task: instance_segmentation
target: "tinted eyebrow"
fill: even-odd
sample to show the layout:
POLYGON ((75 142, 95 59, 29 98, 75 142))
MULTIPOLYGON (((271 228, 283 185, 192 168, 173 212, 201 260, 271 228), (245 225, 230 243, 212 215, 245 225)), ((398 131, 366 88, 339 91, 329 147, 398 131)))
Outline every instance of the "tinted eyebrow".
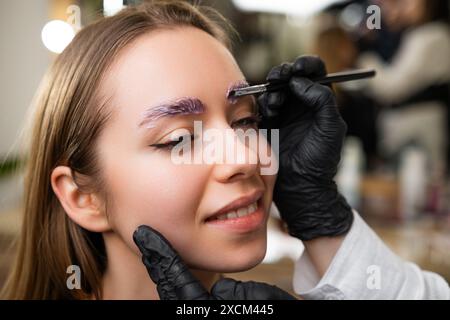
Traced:
POLYGON ((250 95, 242 97, 231 97, 229 96, 231 91, 236 89, 248 87, 249 83, 245 80, 240 80, 230 84, 227 90, 226 94, 226 98, 229 102, 232 105, 236 104, 237 100, 242 98, 246 98, 246 97, 251 99, 252 111, 256 113, 258 112, 257 104, 256 103, 256 99, 254 95, 250 95))
POLYGON ((229 96, 231 91, 241 88, 248 87, 249 85, 249 83, 245 80, 240 80, 230 84, 227 90, 226 95, 226 99, 232 104, 234 104, 237 100, 237 98, 235 97, 231 97, 229 96))
POLYGON ((185 115, 200 114, 205 111, 205 107, 203 103, 198 98, 188 97, 184 97, 155 106, 147 108, 143 113, 143 118, 139 125, 140 126, 144 125, 148 128, 153 128, 156 121, 164 117, 171 117, 179 115, 185 115))

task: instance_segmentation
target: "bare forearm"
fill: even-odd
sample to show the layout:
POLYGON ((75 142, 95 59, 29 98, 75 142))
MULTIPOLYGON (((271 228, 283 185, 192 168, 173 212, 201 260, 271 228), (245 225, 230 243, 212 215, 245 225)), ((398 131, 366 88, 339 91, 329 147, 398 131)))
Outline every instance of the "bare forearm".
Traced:
POLYGON ((326 237, 322 237, 307 241, 304 242, 305 249, 309 257, 320 277, 324 275, 341 245, 346 235, 340 235, 342 236, 326 237))

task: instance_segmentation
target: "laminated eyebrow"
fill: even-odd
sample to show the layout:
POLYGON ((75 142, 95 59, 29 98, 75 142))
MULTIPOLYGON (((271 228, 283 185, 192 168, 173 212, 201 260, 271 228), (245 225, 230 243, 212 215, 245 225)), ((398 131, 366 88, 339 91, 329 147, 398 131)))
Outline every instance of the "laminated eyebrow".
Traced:
POLYGON ((237 102, 237 98, 235 97, 230 97, 230 93, 234 90, 247 87, 249 86, 248 82, 244 80, 241 80, 231 84, 230 85, 227 90, 226 94, 226 98, 231 104, 235 104, 237 102))
POLYGON ((148 108, 143 114, 143 119, 139 126, 146 124, 146 128, 150 128, 154 127, 154 122, 164 117, 169 117, 179 115, 201 114, 205 111, 205 107, 203 103, 197 98, 188 97, 184 97, 179 99, 158 105, 154 107, 148 108))

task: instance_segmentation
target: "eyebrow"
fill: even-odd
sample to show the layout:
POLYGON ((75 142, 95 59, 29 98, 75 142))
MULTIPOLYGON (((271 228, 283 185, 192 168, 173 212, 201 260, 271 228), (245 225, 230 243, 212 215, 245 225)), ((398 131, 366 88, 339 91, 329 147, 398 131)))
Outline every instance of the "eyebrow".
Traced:
POLYGON ((245 80, 240 80, 238 81, 233 83, 229 85, 229 86, 226 93, 226 98, 230 103, 231 104, 235 104, 238 98, 234 97, 230 97, 230 93, 234 90, 247 87, 249 86, 249 83, 245 80))
POLYGON ((188 97, 184 97, 172 101, 166 102, 156 106, 147 108, 143 113, 143 118, 139 125, 140 127, 145 125, 147 129, 148 128, 153 128, 156 121, 164 117, 171 117, 179 115, 185 115, 200 114, 205 111, 205 107, 203 103, 198 98, 188 97))
MULTIPOLYGON (((249 83, 245 80, 239 80, 239 81, 232 83, 228 88, 226 94, 226 98, 229 102, 232 105, 236 104, 238 100, 245 97, 230 97, 230 92, 237 89, 244 88, 249 86, 249 83)), ((251 98, 252 104, 251 102, 253 112, 258 113, 258 109, 255 96, 253 95, 248 95, 248 96, 245 96, 251 98)))
MULTIPOLYGON (((166 117, 171 117, 179 115, 185 115, 200 114, 205 112, 205 105, 200 99, 193 97, 184 97, 147 108, 143 113, 143 118, 138 127, 145 126, 150 129, 155 127, 155 122, 160 119, 166 117)), ((238 81, 231 83, 228 88, 226 94, 226 98, 231 105, 235 104, 239 98, 229 97, 230 92, 233 90, 249 86, 248 82, 245 80, 238 80, 238 81)), ((252 95, 252 108, 255 109, 255 99, 252 95)))

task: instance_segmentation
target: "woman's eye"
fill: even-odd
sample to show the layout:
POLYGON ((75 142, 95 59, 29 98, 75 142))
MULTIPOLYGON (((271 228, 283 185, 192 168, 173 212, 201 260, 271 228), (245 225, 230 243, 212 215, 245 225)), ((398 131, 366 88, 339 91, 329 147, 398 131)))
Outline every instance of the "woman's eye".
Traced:
POLYGON ((170 141, 165 143, 161 143, 149 145, 157 149, 163 149, 170 150, 176 146, 181 145, 185 143, 192 142, 195 138, 196 137, 192 134, 193 135, 184 135, 177 137, 170 141))
MULTIPOLYGON (((186 143, 192 143, 196 137, 193 133, 189 135, 182 135, 178 136, 167 142, 163 143, 160 143, 149 145, 159 150, 172 150, 175 146, 180 146, 186 143)), ((258 125, 261 120, 261 115, 253 115, 234 121, 231 125, 232 128, 243 128, 247 129, 251 128, 258 129, 258 125)))
POLYGON ((232 128, 238 127, 243 128, 252 128, 257 129, 258 127, 258 125, 261 121, 261 116, 259 115, 251 115, 253 116, 246 117, 233 122, 231 126, 232 126, 232 128))

